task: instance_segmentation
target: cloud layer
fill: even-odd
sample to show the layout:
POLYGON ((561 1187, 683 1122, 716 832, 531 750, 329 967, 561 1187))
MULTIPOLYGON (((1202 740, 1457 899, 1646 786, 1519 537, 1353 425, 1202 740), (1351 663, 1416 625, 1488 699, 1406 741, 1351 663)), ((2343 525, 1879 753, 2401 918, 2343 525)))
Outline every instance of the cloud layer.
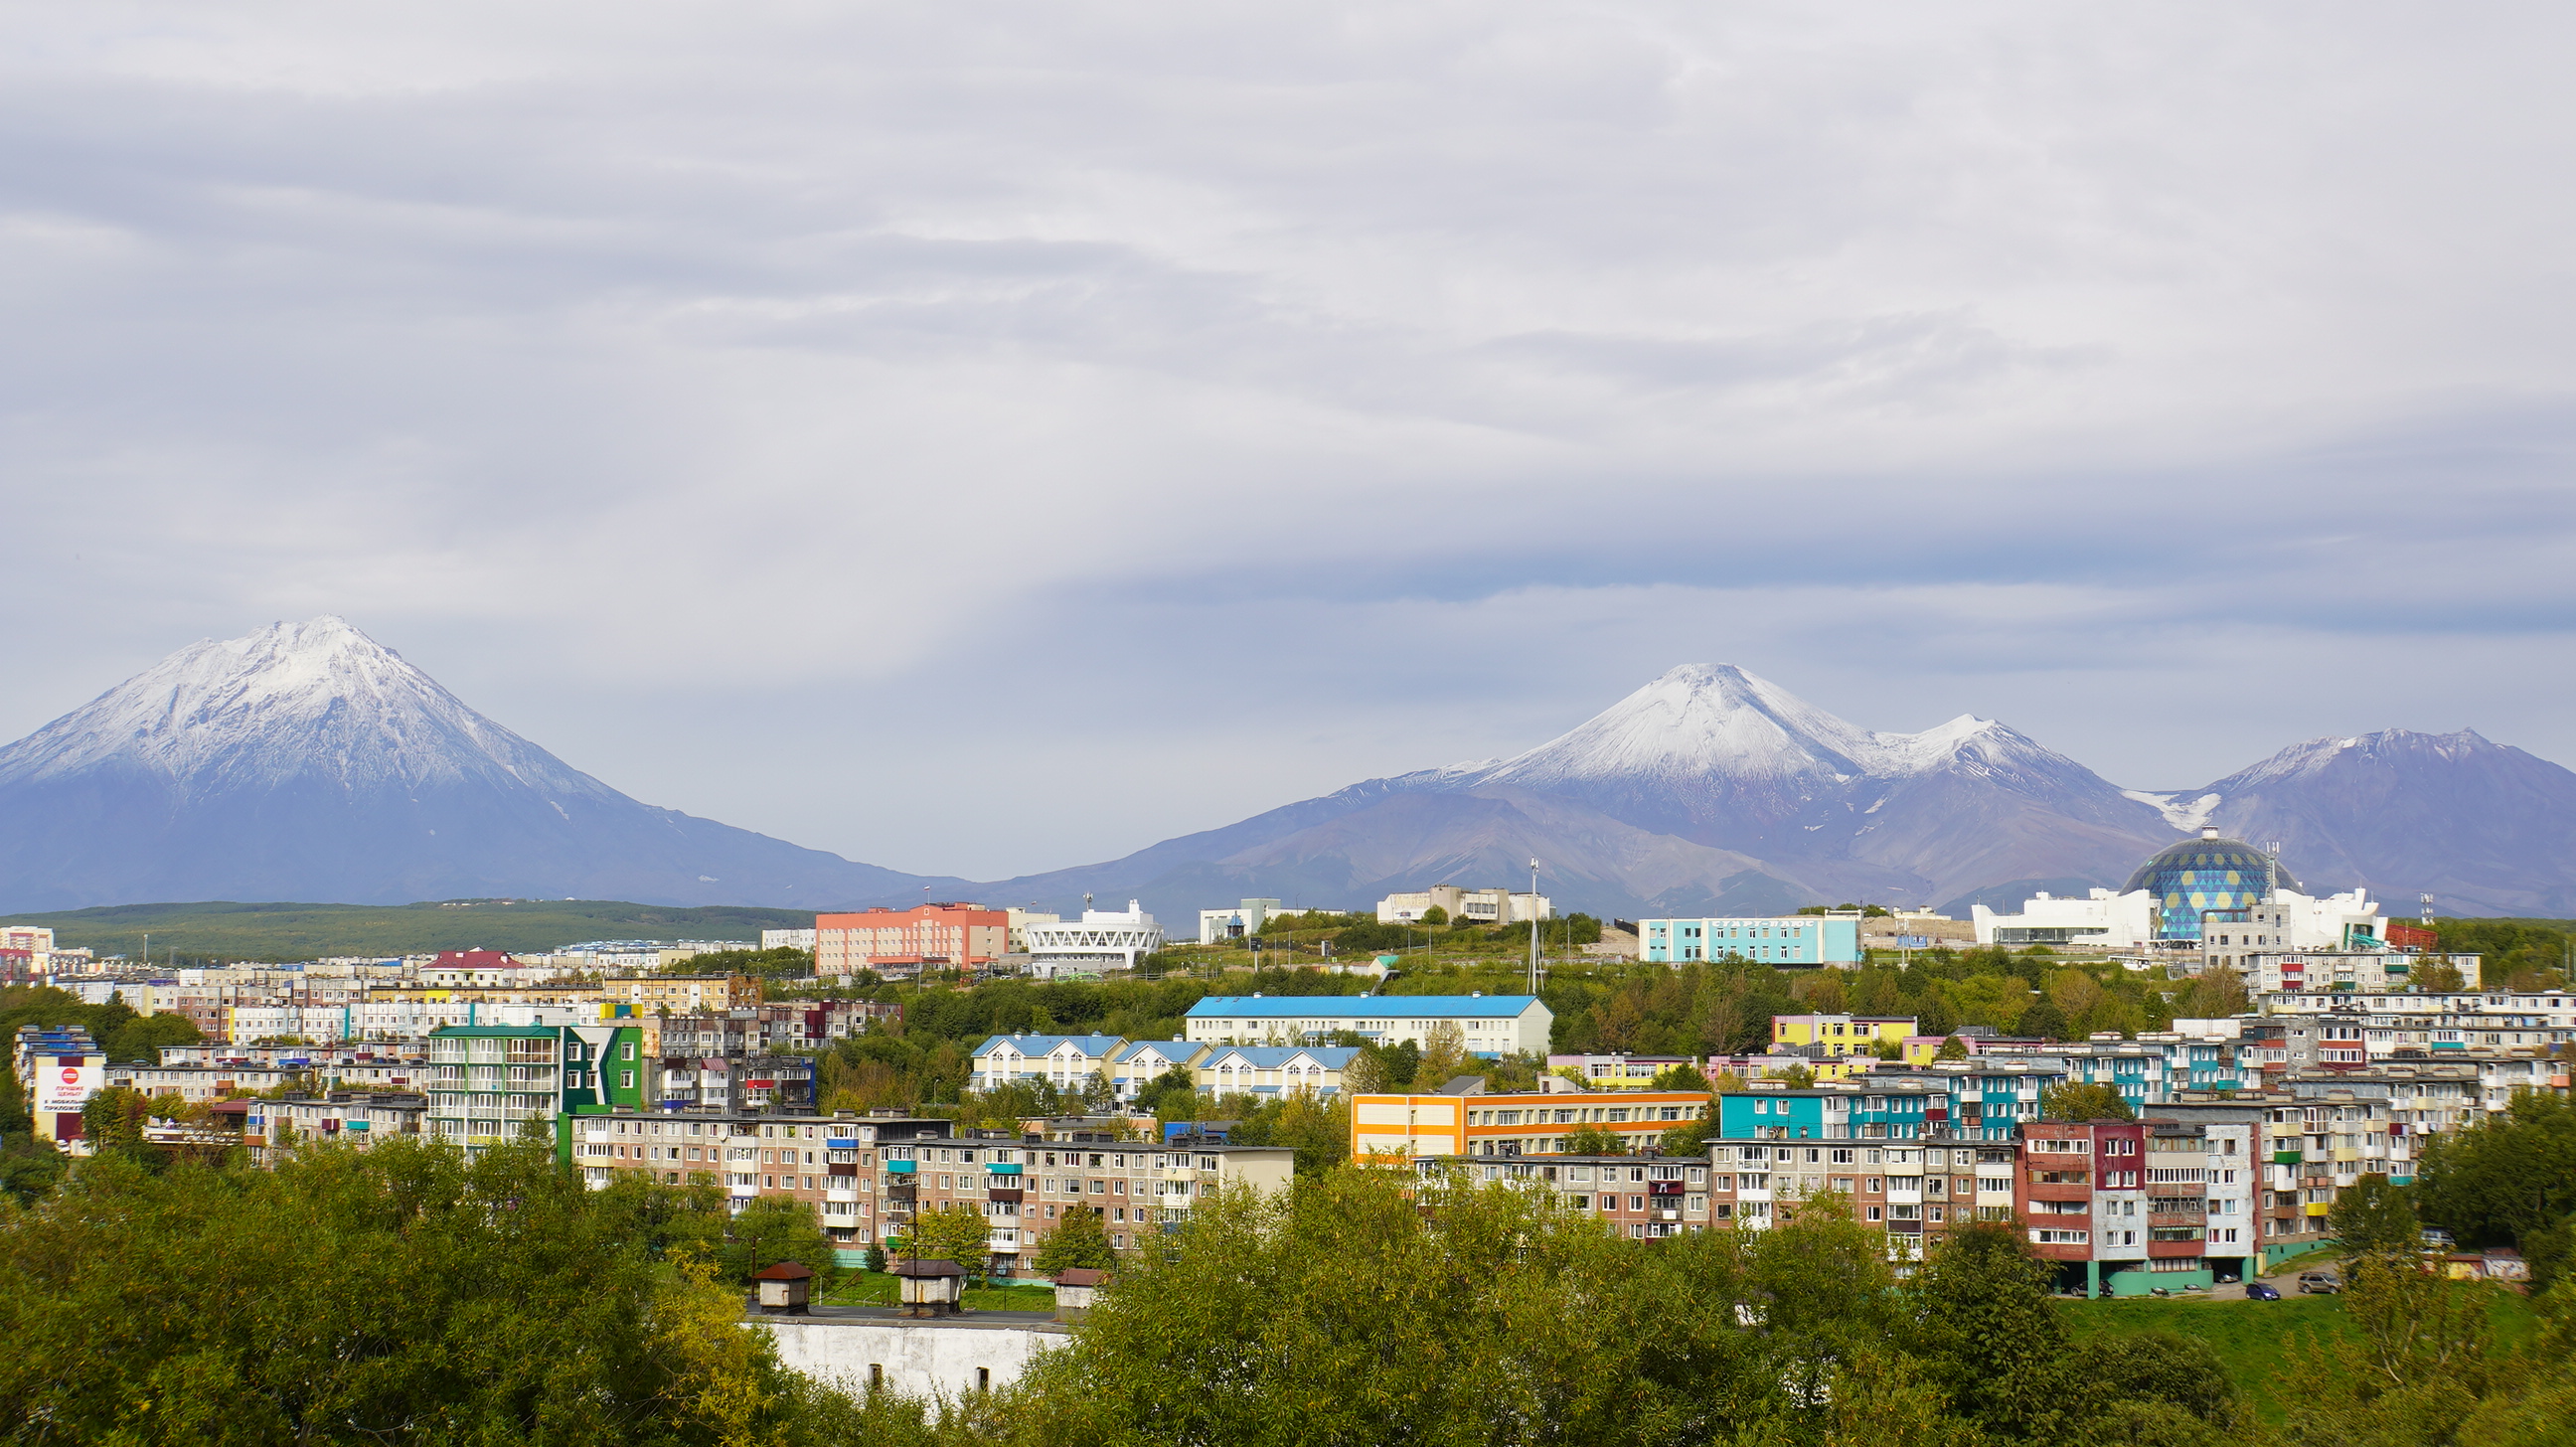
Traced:
POLYGON ((2568 111, 2555 67, 2576 20, 2536 5, 2440 15, 2399 6, 1401 5, 619 5, 9 7, 0 11, 0 476, 15 558, 0 731, 15 737, 188 640, 336 610, 417 660, 477 706, 634 795, 904 869, 992 876, 1104 856, 1370 774, 1526 747, 1679 660, 1737 660, 1866 725, 1910 729, 1963 710, 2001 717, 2130 786, 2195 785, 2306 734, 2464 725, 2565 760, 2571 583, 2568 111))

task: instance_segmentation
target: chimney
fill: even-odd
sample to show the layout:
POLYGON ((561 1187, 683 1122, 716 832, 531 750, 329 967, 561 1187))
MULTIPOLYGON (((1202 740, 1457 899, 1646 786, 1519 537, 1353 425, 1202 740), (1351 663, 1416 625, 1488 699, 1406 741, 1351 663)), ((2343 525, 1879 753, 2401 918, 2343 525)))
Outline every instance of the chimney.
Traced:
POLYGON ((2203 825, 2201 832, 2201 838, 2205 840, 2216 840, 2219 836, 2219 831, 2215 825, 2203 825))

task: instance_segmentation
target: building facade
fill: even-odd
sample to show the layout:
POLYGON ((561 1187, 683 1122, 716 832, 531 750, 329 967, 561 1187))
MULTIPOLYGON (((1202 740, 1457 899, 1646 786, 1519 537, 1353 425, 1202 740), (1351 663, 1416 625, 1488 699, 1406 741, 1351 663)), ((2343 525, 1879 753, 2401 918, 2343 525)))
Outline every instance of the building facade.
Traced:
POLYGON ((1649 962, 1670 963, 1735 958, 1782 967, 1850 966, 1861 961, 1859 923, 1856 917, 1791 916, 1787 917, 1730 917, 1645 919, 1638 922, 1638 959, 1649 962))
POLYGON ((815 971, 817 975, 850 975, 866 969, 885 976, 909 976, 925 970, 977 970, 995 966, 1009 949, 1010 919, 1007 911, 987 909, 969 902, 927 904, 899 911, 881 907, 853 913, 817 914, 815 929, 815 971))
POLYGON ((1188 1041, 1221 1044, 1321 1043, 1342 1030, 1375 1043, 1426 1043, 1432 1031, 1445 1024, 1459 1029, 1470 1053, 1545 1055, 1553 1023, 1553 1012, 1536 996, 1250 996, 1208 996, 1193 1004, 1183 1018, 1188 1041))

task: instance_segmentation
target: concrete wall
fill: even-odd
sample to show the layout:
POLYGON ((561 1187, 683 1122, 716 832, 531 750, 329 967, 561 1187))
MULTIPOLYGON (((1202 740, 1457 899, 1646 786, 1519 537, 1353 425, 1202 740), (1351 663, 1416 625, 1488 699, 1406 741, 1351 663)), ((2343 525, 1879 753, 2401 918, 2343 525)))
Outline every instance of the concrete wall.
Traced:
POLYGON ((854 1389, 864 1389, 871 1381, 871 1365, 880 1368, 883 1385, 917 1396, 938 1392, 953 1398, 983 1385, 998 1389, 1016 1380, 1037 1352, 1068 1339, 1065 1327, 1045 1323, 903 1320, 880 1318, 792 1317, 754 1317, 748 1325, 771 1330, 784 1365, 854 1389))

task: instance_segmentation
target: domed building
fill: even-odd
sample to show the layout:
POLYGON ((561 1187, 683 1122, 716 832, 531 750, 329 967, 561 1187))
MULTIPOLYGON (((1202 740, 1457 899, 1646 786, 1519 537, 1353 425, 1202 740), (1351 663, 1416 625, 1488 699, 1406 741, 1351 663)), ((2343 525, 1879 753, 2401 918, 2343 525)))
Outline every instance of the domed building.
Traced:
POLYGON ((2247 910, 2265 901, 2275 890, 2303 893, 2300 883, 2267 854, 2247 844, 2220 837, 2214 827, 2204 827, 2199 838, 2182 841, 2157 852, 2137 868, 2119 892, 2122 896, 2143 892, 2149 897, 2154 939, 2198 942, 2204 912, 2247 910))

